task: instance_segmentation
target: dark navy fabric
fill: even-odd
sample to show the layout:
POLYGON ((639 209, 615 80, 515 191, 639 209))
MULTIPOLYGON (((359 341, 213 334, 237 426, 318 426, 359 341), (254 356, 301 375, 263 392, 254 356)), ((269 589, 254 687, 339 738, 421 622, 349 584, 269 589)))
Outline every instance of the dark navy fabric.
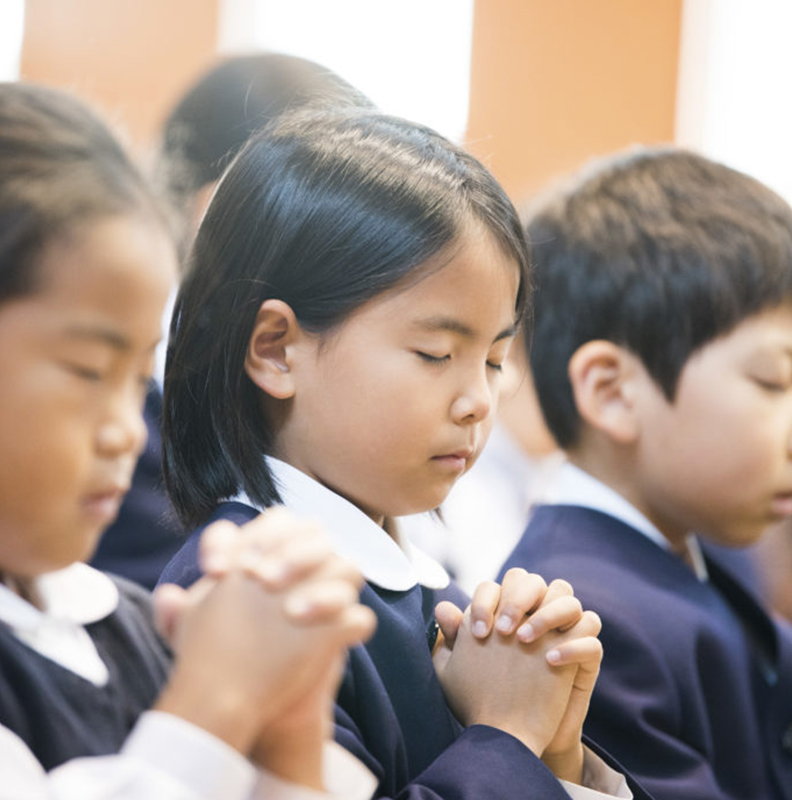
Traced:
POLYGON ((109 672, 109 682, 101 688, 33 650, 17 639, 5 625, 0 624, 0 722, 20 736, 47 771, 75 757, 117 753, 138 717, 153 705, 166 679, 170 661, 169 651, 154 631, 148 592, 119 578, 120 601, 117 610, 110 617, 85 626, 109 672))
MULTIPOLYGON (((361 601, 373 609, 378 619, 377 631, 370 642, 351 651, 336 706, 336 739, 373 771, 380 781, 376 797, 424 800, 533 800, 568 800, 569 796, 551 773, 520 741, 501 731, 485 726, 473 726, 463 731, 449 711, 433 667, 426 633, 435 604, 445 598, 464 608, 469 600, 455 585, 438 592, 416 586, 408 591, 389 591, 366 584, 361 594, 361 601)), ((188 586, 201 576, 197 566, 198 530, 163 572, 162 580, 188 586)), ((240 525, 256 516, 256 510, 238 503, 223 503, 210 520, 229 519, 240 525)), ((637 787, 632 786, 636 799, 649 797, 637 787)))
POLYGON ((160 390, 153 385, 147 394, 144 413, 148 434, 146 447, 137 463, 130 489, 119 511, 118 518, 104 531, 90 564, 99 570, 120 575, 150 589, 155 586, 162 570, 184 542, 183 531, 165 491, 162 474, 161 431, 162 399, 160 390))
POLYGON ((616 756, 658 798, 665 800, 786 800, 792 799, 792 639, 789 628, 772 620, 730 567, 704 546, 710 581, 701 583, 685 563, 621 521, 598 511, 574 506, 550 505, 537 508, 525 533, 502 569, 518 566, 540 573, 546 580, 564 578, 571 583, 585 607, 598 611, 603 623, 604 660, 586 724, 586 732, 616 756))

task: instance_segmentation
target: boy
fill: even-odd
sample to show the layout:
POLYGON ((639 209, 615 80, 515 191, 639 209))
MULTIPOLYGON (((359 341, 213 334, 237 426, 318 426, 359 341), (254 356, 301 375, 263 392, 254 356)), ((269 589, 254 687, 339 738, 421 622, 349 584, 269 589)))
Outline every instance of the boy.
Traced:
POLYGON ((707 549, 709 543, 741 548, 755 541, 769 524, 792 514, 792 210, 779 197, 753 179, 694 154, 671 149, 633 151, 596 166, 532 214, 527 227, 534 246, 538 288, 532 361, 538 396, 549 427, 570 460, 561 473, 554 504, 541 506, 503 569, 518 566, 571 581, 581 602, 601 615, 605 656, 585 730, 606 747, 661 800, 792 799, 792 636, 767 617, 731 560, 707 549))

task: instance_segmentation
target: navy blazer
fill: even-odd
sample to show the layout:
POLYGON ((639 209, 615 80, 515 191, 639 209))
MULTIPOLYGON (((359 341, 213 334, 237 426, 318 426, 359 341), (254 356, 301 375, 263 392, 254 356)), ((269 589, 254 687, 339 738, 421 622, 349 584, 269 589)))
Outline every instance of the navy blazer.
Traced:
POLYGON ((563 578, 571 583, 585 607, 597 611, 602 619, 603 665, 587 719, 586 732, 607 748, 660 800, 792 800, 792 637, 789 629, 773 622, 738 576, 704 546, 710 581, 701 583, 684 562, 626 524, 602 512, 575 506, 540 506, 502 571, 516 566, 540 573, 547 580, 563 578))
MULTIPOLYGON (((375 611, 379 623, 375 635, 366 645, 351 650, 336 707, 336 739, 371 769, 379 781, 376 797, 421 800, 569 800, 569 795, 542 762, 518 740, 503 731, 479 724, 463 730, 449 710, 434 669, 426 634, 436 603, 446 598, 465 608, 468 598, 454 585, 440 592, 416 586, 407 591, 388 591, 367 583, 361 592, 361 601, 375 611)), ((188 586, 200 577, 197 564, 199 529, 163 572, 162 580, 188 586)), ((225 518, 241 525, 259 512, 241 503, 223 503, 216 511, 211 521, 225 518)), ((634 785, 630 786, 636 798, 649 797, 634 785)), ((620 772, 621 766, 609 761, 620 772)))

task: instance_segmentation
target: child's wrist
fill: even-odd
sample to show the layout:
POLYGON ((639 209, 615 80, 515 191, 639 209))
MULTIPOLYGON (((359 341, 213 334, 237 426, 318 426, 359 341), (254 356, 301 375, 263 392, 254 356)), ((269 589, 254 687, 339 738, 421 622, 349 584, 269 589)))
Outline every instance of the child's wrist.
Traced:
POLYGON ((244 755, 248 755, 253 747, 262 723, 260 709, 257 709, 248 696, 232 690, 226 691, 215 686, 210 693, 199 687, 193 687, 191 681, 182 680, 178 674, 174 674, 155 705, 155 709, 177 716, 209 733, 244 755))
POLYGON ((582 742, 578 741, 572 748, 561 751, 546 749, 542 756, 542 760, 558 779, 581 785, 582 780, 584 755, 582 742))
POLYGON ((279 727, 276 723, 264 734, 259 737, 253 747, 251 758, 259 766, 285 780, 303 785, 318 791, 323 791, 323 752, 325 742, 330 740, 328 726, 322 721, 309 726, 289 727, 279 727))

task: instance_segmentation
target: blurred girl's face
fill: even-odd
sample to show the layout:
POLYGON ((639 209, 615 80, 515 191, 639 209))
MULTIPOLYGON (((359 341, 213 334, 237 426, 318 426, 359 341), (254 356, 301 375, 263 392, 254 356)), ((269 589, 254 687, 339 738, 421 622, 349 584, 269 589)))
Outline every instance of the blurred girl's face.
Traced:
POLYGON ((519 279, 518 268, 480 226, 472 224, 450 249, 438 258, 438 268, 413 281, 377 296, 352 313, 337 330, 322 338, 314 337, 295 376, 295 391, 276 438, 277 455, 353 502, 374 519, 429 510, 440 504, 456 480, 472 465, 488 437, 496 407, 501 371, 515 328, 515 306, 519 279))
POLYGON ((172 243, 159 225, 144 218, 120 216, 87 222, 47 245, 36 266, 36 288, 29 294, 0 304, 0 571, 27 578, 89 557, 102 530, 115 518, 147 435, 141 411, 153 364, 154 349, 161 335, 161 314, 177 270, 172 243))

